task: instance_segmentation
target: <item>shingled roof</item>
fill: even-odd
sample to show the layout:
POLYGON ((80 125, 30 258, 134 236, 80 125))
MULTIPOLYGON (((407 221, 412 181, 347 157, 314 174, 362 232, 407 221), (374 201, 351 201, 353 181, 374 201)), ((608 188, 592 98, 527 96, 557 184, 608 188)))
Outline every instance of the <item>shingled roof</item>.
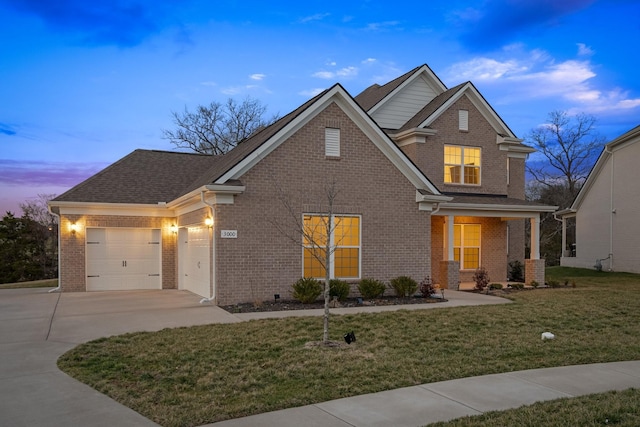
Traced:
POLYGON ((408 79, 419 69, 424 66, 422 65, 413 69, 399 77, 381 86, 377 84, 374 84, 368 87, 354 98, 357 103, 367 112, 408 79))
POLYGON ((191 183, 220 160, 220 156, 214 156, 186 153, 138 149, 52 200, 54 201, 69 202, 156 204, 160 202, 168 202, 182 195, 191 183))

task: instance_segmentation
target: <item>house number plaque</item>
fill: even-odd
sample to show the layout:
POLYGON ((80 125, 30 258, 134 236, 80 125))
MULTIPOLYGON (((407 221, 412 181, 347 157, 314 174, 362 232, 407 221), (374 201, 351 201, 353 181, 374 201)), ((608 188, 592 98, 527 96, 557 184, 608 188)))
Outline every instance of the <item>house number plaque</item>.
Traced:
POLYGON ((237 230, 221 230, 221 238, 233 238, 233 239, 237 238, 237 234, 238 234, 237 230))

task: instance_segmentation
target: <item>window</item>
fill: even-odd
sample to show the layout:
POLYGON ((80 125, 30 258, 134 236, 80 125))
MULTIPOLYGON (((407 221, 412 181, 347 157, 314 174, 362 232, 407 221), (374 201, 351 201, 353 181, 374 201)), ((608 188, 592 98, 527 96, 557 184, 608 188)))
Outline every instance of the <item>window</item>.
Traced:
MULTIPOLYGON (((332 215, 330 242, 335 249, 331 255, 331 278, 359 278, 360 274, 360 216, 342 216, 332 215)), ((325 278, 324 260, 327 237, 327 226, 328 217, 319 215, 304 215, 304 230, 303 273, 304 277, 325 278), (322 263, 318 258, 324 261, 322 263)))
POLYGON ((454 224, 454 260, 459 261, 461 269, 477 269, 480 265, 480 248, 481 224, 454 224))
POLYGON ((467 147, 444 145, 444 182, 456 184, 480 185, 481 161, 481 149, 474 147, 467 147))
POLYGON ((459 130, 462 131, 468 131, 468 110, 459 110, 459 130))
POLYGON ((330 157, 340 157, 340 129, 332 128, 325 128, 325 156, 330 157))

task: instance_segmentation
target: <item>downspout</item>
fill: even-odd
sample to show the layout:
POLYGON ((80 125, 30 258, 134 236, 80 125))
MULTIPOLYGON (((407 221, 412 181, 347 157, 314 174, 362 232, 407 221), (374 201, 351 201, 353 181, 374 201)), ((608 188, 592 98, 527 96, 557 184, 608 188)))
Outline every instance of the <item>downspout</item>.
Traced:
POLYGON ((610 147, 606 147, 604 151, 611 155, 611 165, 610 188, 610 222, 609 226, 610 242, 610 249, 608 257, 609 259, 609 271, 613 271, 613 228, 614 216, 616 212, 614 204, 614 154, 610 147))
MULTIPOLYGON (((212 249, 212 255, 210 273, 210 287, 214 278, 212 272, 215 271, 215 249, 214 244, 215 234, 216 233, 212 232, 210 244, 212 249)), ((214 205, 207 202, 205 196, 206 191, 201 191, 201 202, 206 205, 210 208, 211 216, 213 222, 212 227, 216 224, 215 218, 215 214, 214 205)), ((200 299, 200 304, 211 303, 214 299, 214 295, 211 294, 207 299, 207 297, 200 299)))
POLYGON ((431 213, 432 216, 436 214, 440 211, 441 206, 441 202, 437 202, 435 203, 436 207, 434 211, 433 209, 431 213))
POLYGON ((56 213, 51 210, 51 206, 48 206, 48 211, 53 215, 58 218, 58 234, 57 238, 58 258, 58 286, 55 288, 49 290, 48 293, 57 292, 61 291, 60 271, 61 263, 61 220, 60 215, 56 213))

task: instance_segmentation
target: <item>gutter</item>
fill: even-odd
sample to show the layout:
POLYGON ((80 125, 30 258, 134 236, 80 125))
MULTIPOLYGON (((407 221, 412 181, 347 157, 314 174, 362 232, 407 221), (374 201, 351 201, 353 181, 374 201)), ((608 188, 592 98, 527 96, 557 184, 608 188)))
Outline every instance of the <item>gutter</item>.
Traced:
POLYGON ((47 204, 48 211, 53 215, 58 218, 58 234, 57 238, 58 258, 58 286, 55 288, 49 290, 48 293, 61 292, 60 270, 61 262, 61 252, 60 248, 61 240, 61 222, 60 215, 52 210, 51 205, 47 204))

